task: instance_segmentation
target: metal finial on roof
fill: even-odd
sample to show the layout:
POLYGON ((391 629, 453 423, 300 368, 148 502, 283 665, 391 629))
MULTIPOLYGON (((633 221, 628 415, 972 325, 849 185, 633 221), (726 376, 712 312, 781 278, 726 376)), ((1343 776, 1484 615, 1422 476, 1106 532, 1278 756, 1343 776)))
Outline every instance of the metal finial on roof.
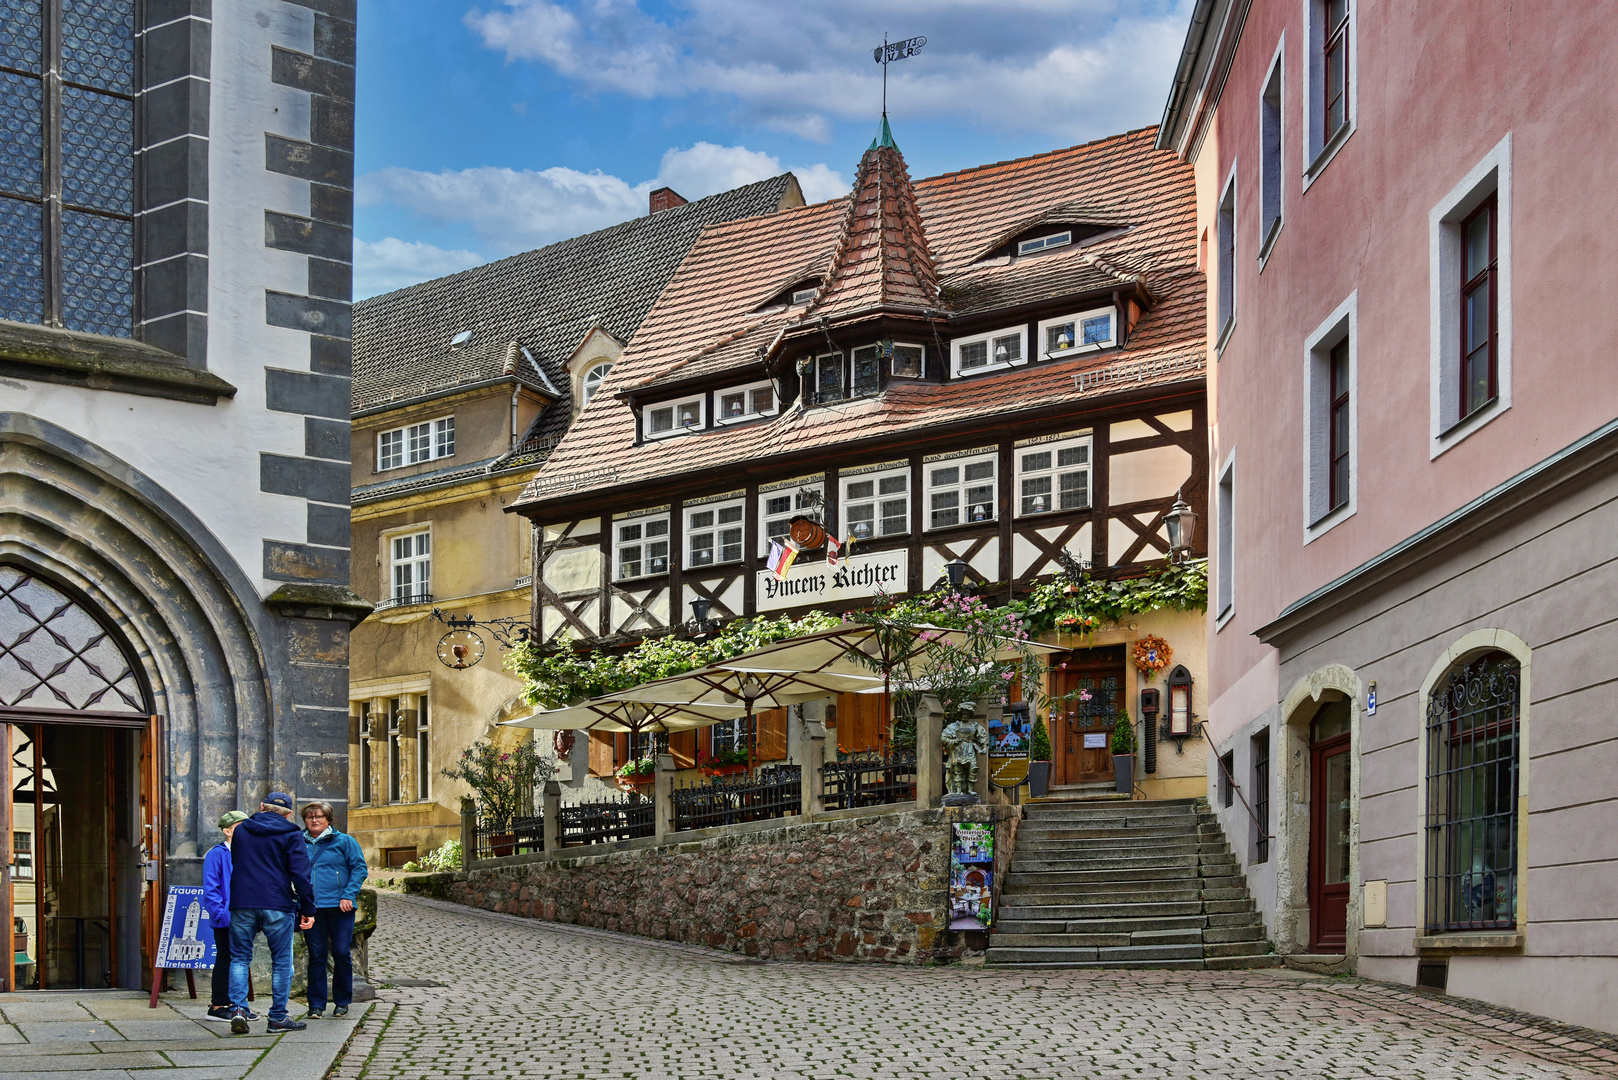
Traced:
MULTIPOLYGON (((890 44, 885 33, 883 46, 873 50, 874 60, 883 66, 883 89, 882 112, 884 123, 882 145, 892 146, 891 135, 887 130, 886 121, 886 104, 887 66, 891 62, 911 56, 927 44, 927 40, 923 35, 890 44)), ((877 147, 877 143, 873 142, 872 150, 877 147)))

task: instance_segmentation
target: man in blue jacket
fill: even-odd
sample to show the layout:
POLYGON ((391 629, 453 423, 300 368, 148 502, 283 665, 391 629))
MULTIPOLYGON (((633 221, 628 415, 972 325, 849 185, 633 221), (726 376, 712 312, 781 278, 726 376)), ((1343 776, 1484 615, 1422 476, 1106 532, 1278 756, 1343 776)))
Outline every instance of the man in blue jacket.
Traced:
POLYGON ((346 1016, 352 999, 352 945, 355 922, 354 907, 368 870, 358 842, 332 825, 333 809, 328 802, 311 802, 302 809, 316 910, 314 926, 305 933, 308 950, 308 1019, 322 1019, 327 1001, 327 958, 329 949, 334 967, 331 998, 336 1018, 346 1016))
POLYGON ((306 847, 301 830, 292 822, 293 802, 289 794, 272 791, 260 805, 259 812, 236 825, 231 846, 230 903, 232 1033, 247 1034, 249 1029, 246 1001, 254 937, 262 931, 271 953, 271 1006, 268 1013, 268 1032, 303 1030, 308 1025, 288 1018, 287 1005, 291 981, 293 929, 307 929, 313 924, 314 904, 306 847))
MULTIPOLYGON (((230 810, 217 820, 225 839, 207 852, 203 867, 204 905, 215 941, 215 963, 212 971, 210 1007, 206 1015, 208 1020, 230 1022, 234 1013, 230 1001, 230 880, 232 865, 229 845, 237 824, 247 819, 249 815, 239 810, 230 810)), ((256 1015, 250 1014, 248 1019, 257 1019, 256 1015)))

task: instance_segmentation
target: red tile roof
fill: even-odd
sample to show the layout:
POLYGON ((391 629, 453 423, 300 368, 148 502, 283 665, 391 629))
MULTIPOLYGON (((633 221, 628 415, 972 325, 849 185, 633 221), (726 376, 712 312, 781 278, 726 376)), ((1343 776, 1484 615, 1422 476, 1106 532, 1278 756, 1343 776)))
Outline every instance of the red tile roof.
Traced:
POLYGON ((1205 373, 1204 277, 1197 265, 1192 171, 1171 153, 1153 150, 1154 128, 1067 149, 922 180, 910 189, 898 151, 880 147, 864 155, 854 197, 707 228, 655 305, 607 380, 515 506, 543 518, 547 500, 834 446, 840 450, 910 431, 1071 403, 1077 412, 1125 389, 1197 379, 1205 373), (893 381, 880 397, 806 409, 795 406, 771 421, 690 433, 636 447, 634 413, 613 393, 733 369, 739 383, 762 377, 758 353, 783 332, 825 312, 830 318, 877 305, 931 307, 958 317, 1082 293, 1137 287, 1153 300, 1122 350, 936 384, 893 381), (1096 241, 1017 260, 984 261, 984 255, 1020 232, 1044 221, 1127 226, 1096 241), (833 268, 811 307, 762 309, 807 268, 833 268), (927 301, 935 274, 943 296, 927 301))

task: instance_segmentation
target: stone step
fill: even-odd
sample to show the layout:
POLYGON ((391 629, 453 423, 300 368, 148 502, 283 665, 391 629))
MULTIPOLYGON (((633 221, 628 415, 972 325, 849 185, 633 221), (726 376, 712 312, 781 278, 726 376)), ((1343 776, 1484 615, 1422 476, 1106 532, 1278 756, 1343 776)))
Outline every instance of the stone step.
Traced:
POLYGON ((1156 945, 1085 948, 1041 947, 1001 947, 995 944, 988 951, 988 963, 1056 963, 1065 964, 1180 961, 1202 960, 1201 945, 1156 945))
POLYGON ((1109 906, 1121 904, 1156 903, 1196 903, 1199 899, 1198 891, 1194 887, 1182 890, 1155 889, 1145 890, 1119 890, 1091 893, 1045 892, 1002 894, 1002 907, 1014 906, 1019 909, 1080 905, 1091 906, 1109 906))
POLYGON ((1091 807, 1079 807, 1029 806, 1025 820, 1031 823, 1062 822, 1115 823, 1171 823, 1188 828, 1204 827, 1208 824, 1196 815, 1179 808, 1151 809, 1149 804, 1131 804, 1091 807))
POLYGON ((1189 865, 1168 863, 1161 865, 1137 865, 1112 869, 1055 872, 1019 870, 1014 857, 1011 870, 1005 876, 1006 887, 1031 884, 1078 884, 1124 880, 1145 881, 1190 879, 1204 882, 1234 880, 1238 879, 1200 877, 1196 864, 1189 865))
POLYGON ((1166 855, 1198 855, 1221 856, 1229 853, 1217 850, 1203 851, 1204 845, 1175 838, 1166 838, 1158 841, 1142 840, 1117 840, 1091 841, 1018 836, 1013 860, 1057 857, 1076 860, 1115 859, 1129 858, 1139 862, 1155 861, 1166 855))
POLYGON ((1140 847, 1151 842, 1207 842, 1198 838, 1193 831, 1163 827, 1112 827, 1058 824, 1054 825, 1023 825, 1018 831, 1018 843, 1037 841, 1082 841, 1104 843, 1126 843, 1140 847))
POLYGON ((1131 935, 1129 945, 1202 945, 1205 940, 1206 930, 1188 929, 1166 929, 1162 930, 1145 930, 1136 932, 1131 935))
POLYGON ((1007 894, 1023 894, 1034 892, 1082 895, 1089 893, 1109 891, 1146 891, 1156 889, 1198 892, 1205 888, 1205 880, 1186 873, 1182 870, 1175 878, 1138 877, 1131 873, 1116 873, 1075 881, 1023 880, 1030 877, 1041 878, 1061 875, 1007 875, 1003 891, 1007 894))
MULTIPOLYGON (((1014 962, 995 959, 992 954, 987 957, 987 962, 996 967, 1015 969, 1061 968, 1074 969, 1120 969, 1147 970, 1170 969, 1202 969, 1206 962, 1200 958, 1192 960, 1165 960, 1151 961, 1145 960, 1082 962, 1067 962, 1043 960, 1014 962)), ((1246 966, 1261 967, 1275 966, 1267 964, 1255 964, 1246 966)))
POLYGON ((1205 914, 1221 914, 1254 911, 1254 905, 1251 898, 1236 900, 1216 900, 1204 901, 1205 914))
POLYGON ((1258 927, 1262 927, 1262 916, 1255 909, 1242 912, 1230 913, 1214 913, 1206 915, 1207 926, 1217 928, 1258 927))
POLYGON ((1118 903, 1083 905, 1004 906, 1000 916, 1006 920, 1028 921, 1066 921, 1157 917, 1164 916, 1194 916, 1202 914, 1202 901, 1193 900, 1177 902, 1118 903))
POLYGON ((1223 944, 1239 942, 1260 942, 1265 940, 1264 929, 1261 923, 1256 922, 1252 926, 1229 926, 1217 927, 1212 925, 1200 932, 1203 942, 1209 944, 1223 944))
POLYGON ((1247 899, 1248 895, 1247 889, 1243 886, 1235 888, 1205 888, 1201 890, 1203 899, 1210 901, 1223 901, 1247 899))
POLYGON ((1236 942, 1205 942, 1202 946, 1204 956, 1208 958, 1221 958, 1241 956, 1270 955, 1269 943, 1265 941, 1238 941, 1236 942))
POLYGON ((1062 920, 1014 920, 1005 918, 1003 911, 996 924, 995 937, 1004 934, 1095 934, 1132 936, 1137 933, 1155 930, 1175 930, 1200 931, 1206 927, 1206 918, 1200 915, 1186 916, 1165 916, 1141 918, 1096 919, 1073 922, 1062 920))
POLYGON ((1204 966, 1209 969, 1218 970, 1233 970, 1279 968, 1283 966, 1283 959, 1277 954, 1255 954, 1240 956, 1218 957, 1209 957, 1204 960, 1204 966))
MULTIPOLYGON (((1039 947, 1084 948, 1125 946, 1134 943, 1130 933, 1082 933, 1070 934, 1058 932, 1048 933, 1003 933, 997 931, 991 939, 991 948, 1010 947, 1039 947)), ((1174 931, 1178 933, 1200 933, 1200 931, 1174 931)))

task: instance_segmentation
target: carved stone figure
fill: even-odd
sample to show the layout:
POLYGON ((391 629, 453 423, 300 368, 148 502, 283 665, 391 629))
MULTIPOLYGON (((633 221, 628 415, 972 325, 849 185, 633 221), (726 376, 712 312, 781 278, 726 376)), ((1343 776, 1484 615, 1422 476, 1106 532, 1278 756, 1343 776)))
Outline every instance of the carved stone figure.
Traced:
POLYGON ((989 744, 986 730, 973 719, 963 718, 950 723, 942 732, 942 744, 946 754, 945 766, 947 798, 959 796, 971 796, 974 802, 979 757, 988 752, 989 744))

